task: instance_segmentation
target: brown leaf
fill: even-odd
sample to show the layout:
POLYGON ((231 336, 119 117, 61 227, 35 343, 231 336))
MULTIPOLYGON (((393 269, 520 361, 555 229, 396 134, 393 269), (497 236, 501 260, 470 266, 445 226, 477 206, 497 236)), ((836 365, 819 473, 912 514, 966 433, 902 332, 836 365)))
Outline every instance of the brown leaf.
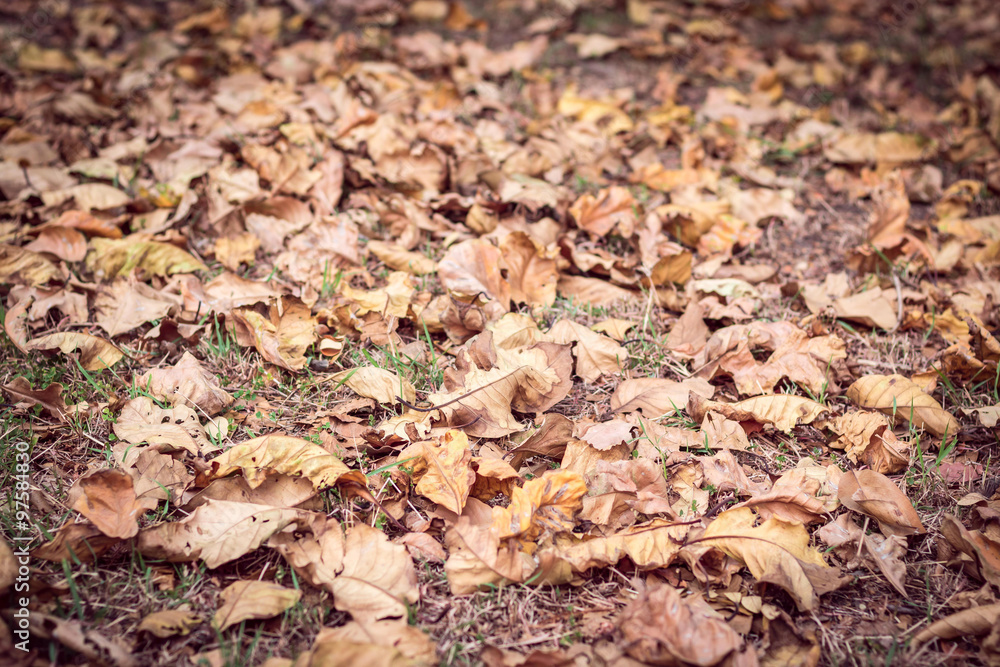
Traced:
POLYGON ((64 332, 44 335, 26 342, 27 350, 51 350, 58 349, 65 354, 79 350, 80 354, 79 361, 84 370, 95 371, 109 368, 119 362, 124 356, 123 352, 107 340, 81 332, 64 332))
POLYGON ((62 397, 63 385, 55 382, 51 383, 43 390, 34 390, 27 379, 21 377, 12 378, 11 383, 1 386, 13 399, 19 402, 26 402, 30 405, 41 405, 51 415, 61 421, 66 421, 68 409, 62 397))
POLYGON ((387 370, 371 366, 348 369, 338 373, 328 378, 327 382, 335 383, 335 386, 345 385, 364 397, 373 399, 384 405, 396 403, 399 398, 411 403, 416 402, 416 392, 412 384, 407 380, 387 370))
POLYGON ((196 412, 191 408, 184 405, 163 409, 154 404, 153 400, 145 396, 138 396, 123 405, 117 420, 112 427, 116 435, 124 441, 133 444, 147 443, 151 445, 167 445, 171 448, 184 449, 194 455, 217 449, 209 441, 196 412))
POLYGON ((860 463, 880 473, 889 474, 900 472, 908 467, 910 459, 906 455, 909 445, 898 440, 892 431, 887 417, 879 413, 866 411, 853 411, 837 417, 830 423, 830 427, 840 438, 830 446, 845 449, 849 459, 855 463, 860 463))
POLYGON ((82 261, 87 253, 87 241, 85 236, 75 229, 69 227, 54 226, 40 229, 38 237, 23 248, 26 250, 39 253, 48 253, 67 262, 75 262, 82 261))
POLYGON ((462 512, 476 478, 476 474, 470 466, 472 454, 469 448, 468 436, 462 431, 450 430, 440 439, 416 443, 400 452, 397 460, 402 461, 415 457, 417 458, 405 464, 413 469, 412 477, 416 482, 415 489, 417 493, 439 504, 458 515, 462 512))
POLYGON ((1000 620, 1000 604, 992 604, 959 611, 935 622, 914 636, 913 646, 917 647, 934 639, 952 639, 960 637, 976 637, 989 633, 1000 620))
POLYGON ((300 510, 226 501, 210 500, 181 521, 159 524, 140 531, 137 545, 140 552, 147 557, 164 559, 173 562, 186 562, 202 559, 211 570, 256 549, 271 536, 290 525, 309 524, 318 514, 300 510))
POLYGON ((513 232, 504 238, 501 245, 502 260, 507 269, 507 279, 510 285, 511 300, 515 303, 522 303, 532 306, 551 306, 555 303, 557 285, 559 276, 555 260, 536 242, 524 232, 513 232))
POLYGON ((252 581, 237 581, 220 592, 220 606, 213 616, 212 625, 219 632, 245 620, 270 618, 282 613, 297 604, 303 593, 299 590, 289 589, 272 582, 250 580, 252 581))
POLYGON ((701 421, 709 411, 717 412, 727 418, 737 421, 755 421, 764 424, 773 424, 779 431, 789 432, 798 424, 810 424, 823 413, 829 411, 827 407, 810 399, 784 394, 761 396, 733 403, 723 403, 702 398, 699 394, 691 393, 688 411, 696 421, 701 421))
POLYGON ((426 275, 437 271, 437 263, 425 255, 408 250, 400 246, 375 240, 370 240, 367 245, 368 250, 387 266, 393 270, 406 272, 415 275, 426 275))
POLYGON ((404 546, 391 543, 383 532, 362 524, 356 524, 348 533, 345 545, 346 553, 342 570, 330 586, 336 609, 350 613, 355 620, 366 622, 389 618, 406 618, 407 604, 416 604, 420 598, 416 575, 412 560, 404 546))
POLYGON ((626 642, 628 655, 647 664, 678 664, 717 665, 729 657, 747 650, 744 640, 698 596, 682 598, 679 591, 666 583, 649 590, 645 590, 623 610, 617 622, 626 642))
POLYGON ((264 315, 261 308, 234 308, 230 313, 236 340, 242 347, 254 347, 269 362, 293 372, 301 371, 309 363, 304 354, 316 339, 316 319, 311 313, 311 309, 303 304, 301 300, 290 297, 282 297, 278 304, 272 304, 264 315))
POLYGON ((172 298, 153 288, 131 278, 116 281, 110 286, 102 286, 94 302, 95 314, 95 321, 111 338, 129 332, 148 322, 162 318, 179 305, 179 301, 172 298))
POLYGON ((948 435, 955 437, 959 430, 959 425, 955 417, 941 407, 935 399, 924 392, 912 381, 901 375, 869 375, 858 379, 847 390, 847 397, 853 402, 861 407, 876 409, 889 416, 898 423, 908 421, 917 427, 925 428, 938 437, 948 435))
POLYGON ((583 476, 575 472, 563 470, 548 470, 540 477, 526 482, 523 487, 515 487, 509 507, 495 507, 493 511, 493 525, 500 539, 516 537, 523 541, 534 542, 544 533, 554 533, 572 530, 574 516, 581 507, 581 499, 588 492, 583 476))
POLYGON ((114 545, 121 541, 117 538, 106 537, 94 524, 69 522, 62 525, 55 533, 51 541, 33 549, 31 553, 33 557, 54 562, 59 562, 66 559, 88 563, 92 562, 114 545))
POLYGON ((342 571, 344 566, 345 544, 343 530, 338 520, 318 516, 311 524, 302 527, 303 534, 297 535, 286 532, 276 533, 268 540, 268 545, 280 553, 299 575, 312 585, 329 589, 337 575, 342 571))
POLYGON ((628 359, 629 355, 627 349, 619 345, 612 339, 597 333, 584 326, 570 320, 564 319, 559 321, 549 330, 548 334, 552 341, 559 344, 575 344, 573 350, 577 358, 576 374, 586 382, 594 382, 603 374, 611 374, 619 372, 628 359))
POLYGON ((1000 584, 1000 543, 994 538, 980 530, 968 530, 954 516, 944 515, 940 529, 942 535, 955 550, 965 554, 975 562, 980 576, 986 581, 996 586, 1000 584))
POLYGON ((137 501, 132 478, 128 474, 120 470, 110 469, 101 469, 89 473, 79 479, 70 493, 71 498, 75 497, 70 506, 93 522, 96 527, 109 537, 125 539, 135 536, 139 531, 138 518, 142 511, 155 507, 155 501, 152 505, 137 501))
POLYGON ((198 480, 203 483, 232 474, 238 470, 242 472, 252 489, 264 481, 264 471, 271 470, 290 475, 299 475, 310 480, 318 491, 348 482, 366 486, 366 479, 361 471, 352 471, 338 458, 319 445, 300 438, 278 434, 271 434, 249 440, 233 447, 211 462, 212 470, 198 480))
POLYGON ((136 630, 139 632, 144 631, 148 632, 159 638, 166 638, 174 636, 186 636, 204 620, 198 615, 192 612, 179 609, 171 609, 150 613, 143 618, 136 630))
POLYGON ((838 496, 842 504, 856 512, 870 516, 878 521, 883 534, 905 536, 925 533, 926 531, 910 501, 889 478, 872 470, 859 470, 846 472, 840 479, 838 490, 838 496))
POLYGON ((706 398, 711 398, 715 388, 707 381, 700 378, 692 378, 680 382, 659 378, 635 378, 622 381, 615 390, 611 398, 611 409, 617 413, 642 412, 643 416, 649 419, 656 419, 668 415, 678 414, 686 408, 691 392, 696 393, 706 398))
POLYGON ((511 287, 508 281, 502 277, 500 263, 502 256, 501 251, 495 246, 484 240, 477 239, 463 242, 451 247, 438 264, 438 277, 445 288, 459 298, 474 299, 479 295, 495 301, 499 310, 497 316, 510 310, 511 287))
POLYGON ((106 278, 129 275, 134 269, 139 268, 147 275, 155 275, 162 276, 206 270, 206 266, 189 253, 172 244, 149 240, 147 235, 137 234, 117 240, 111 240, 97 237, 91 240, 93 251, 87 258, 87 268, 93 271, 100 277, 106 278))
POLYGON ((42 285, 59 276, 59 271, 55 264, 40 253, 6 244, 0 244, 0 283, 11 283, 32 286, 42 285))
POLYGON ((804 611, 817 609, 824 579, 836 571, 827 565, 819 552, 809 546, 809 536, 802 524, 772 518, 754 527, 755 517, 749 507, 725 511, 710 523, 699 543, 714 546, 744 563, 758 581, 772 583, 784 589, 795 601, 798 608, 804 611))
POLYGON ((634 424, 618 419, 590 425, 580 437, 583 441, 600 451, 606 451, 617 445, 632 441, 631 431, 634 424))
POLYGON ((622 237, 629 238, 633 235, 637 220, 638 204, 628 189, 620 186, 613 187, 601 190, 597 195, 585 194, 579 197, 569 210, 578 227, 598 237, 604 237, 614 229, 622 237))
POLYGON ((156 397, 174 405, 182 405, 195 406, 209 415, 219 414, 233 402, 233 398, 219 387, 218 379, 200 364, 195 356, 186 351, 177 364, 169 368, 155 368, 136 378, 136 384, 156 397))

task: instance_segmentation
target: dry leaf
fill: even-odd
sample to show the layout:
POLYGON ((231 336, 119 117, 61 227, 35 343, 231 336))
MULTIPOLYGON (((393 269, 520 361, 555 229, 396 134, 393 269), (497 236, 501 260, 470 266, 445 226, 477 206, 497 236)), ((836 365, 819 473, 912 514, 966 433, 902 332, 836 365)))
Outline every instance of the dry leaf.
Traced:
POLYGON ((330 589, 334 596, 334 605, 339 610, 349 612, 355 620, 362 622, 375 621, 387 618, 406 618, 408 604, 416 604, 420 598, 415 569, 405 546, 392 544, 382 532, 363 524, 357 524, 348 533, 345 545, 345 554, 342 570, 330 585, 330 589))
POLYGON ((878 521, 883 534, 905 536, 926 532, 911 502, 890 479, 881 474, 871 470, 860 470, 846 472, 839 480, 838 496, 842 504, 854 511, 870 516, 878 521))
POLYGON ((138 626, 137 631, 146 631, 159 638, 166 638, 174 636, 187 636, 196 627, 201 624, 202 619, 199 615, 192 612, 178 609, 154 612, 145 616, 138 626))
POLYGON ((137 500, 132 478, 123 471, 111 469, 95 470, 80 478, 69 494, 76 499, 71 503, 71 507, 93 522, 100 531, 110 537, 125 539, 135 536, 139 531, 138 518, 143 511, 154 508, 157 503, 144 503, 137 500))
POLYGON ((51 350, 58 349, 65 354, 79 350, 79 363, 85 370, 96 371, 111 367, 120 361, 124 356, 123 352, 107 340, 81 332, 65 332, 44 335, 26 342, 27 350, 51 350))
POLYGON ((876 409, 889 416, 899 423, 907 421, 919 428, 925 428, 938 437, 948 435, 955 437, 959 429, 958 421, 936 401, 912 381, 902 375, 868 375, 857 380, 847 390, 847 397, 860 407, 876 409))
POLYGON ((648 419, 656 419, 668 415, 680 414, 687 406, 690 394, 694 392, 706 398, 712 398, 715 388, 707 381, 700 378, 692 378, 679 382, 658 378, 638 378, 625 380, 618 385, 611 398, 611 409, 617 413, 626 413, 639 411, 648 419))
POLYGON ((412 478, 416 483, 415 492, 441 505, 459 516, 462 512, 476 478, 476 474, 470 466, 472 454, 469 448, 468 436, 463 431, 449 430, 441 439, 416 443, 400 452, 397 461, 416 458, 404 464, 413 469, 412 478))
POLYGON ((237 581, 220 592, 220 606, 213 616, 212 625, 217 631, 221 632, 236 624, 249 619, 264 619, 273 617, 289 609, 298 603, 302 595, 300 590, 290 589, 271 582, 259 581, 237 581))
POLYGON ((326 382, 333 382, 338 386, 342 384, 352 389, 358 394, 367 398, 371 398, 382 404, 395 404, 399 398, 411 403, 416 402, 416 392, 412 384, 407 380, 387 370, 371 366, 345 370, 338 373, 329 378, 326 382))
POLYGON ((734 403, 724 403, 706 399, 692 391, 688 411, 696 421, 702 421, 708 412, 716 412, 729 419, 741 422, 754 421, 764 424, 772 424, 779 430, 788 433, 798 424, 809 424, 829 409, 813 400, 786 394, 779 394, 748 399, 734 403))

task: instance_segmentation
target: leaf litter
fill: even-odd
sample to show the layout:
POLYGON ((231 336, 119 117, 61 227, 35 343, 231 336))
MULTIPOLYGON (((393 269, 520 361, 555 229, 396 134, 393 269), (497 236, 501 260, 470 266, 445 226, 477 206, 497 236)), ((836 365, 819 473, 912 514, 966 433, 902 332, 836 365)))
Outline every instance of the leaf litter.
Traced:
POLYGON ((27 655, 0 633, 7 663, 216 665, 639 664, 701 665, 994 664, 1000 654, 997 441, 1000 273, 1000 88, 995 77, 997 9, 990 3, 835 3, 531 2, 205 2, 116 9, 104 3, 16 3, 0 11, 11 56, 0 65, 0 284, 5 488, 25 490, 31 523, 5 505, 0 590, 10 591, 19 574, 11 545, 30 543, 31 649, 27 655))

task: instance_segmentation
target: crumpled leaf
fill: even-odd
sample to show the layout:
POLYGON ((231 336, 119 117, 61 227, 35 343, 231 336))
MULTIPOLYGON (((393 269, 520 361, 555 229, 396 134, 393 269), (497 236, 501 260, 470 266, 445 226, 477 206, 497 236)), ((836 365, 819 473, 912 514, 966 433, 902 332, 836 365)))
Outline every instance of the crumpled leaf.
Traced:
POLYGON ((858 379, 846 390, 847 397, 860 407, 876 409, 894 419, 896 423, 908 421, 918 428, 925 428, 938 437, 949 436, 956 437, 959 427, 957 419, 947 411, 932 397, 924 392, 916 383, 901 375, 869 375, 858 379))
POLYGON ((966 555, 973 560, 981 578, 995 586, 1000 586, 1000 542, 981 530, 970 530, 964 527, 958 519, 950 515, 945 515, 942 520, 941 527, 941 534, 953 548, 966 555))
POLYGON ((195 406, 206 414, 212 416, 220 413, 233 402, 233 397, 223 390, 214 374, 205 369, 191 352, 185 352, 179 361, 172 367, 151 369, 135 379, 137 386, 172 405, 179 405, 195 406))
POLYGON ((136 444, 145 442, 151 445, 166 445, 174 449, 184 449, 195 455, 216 449, 210 442, 200 422, 199 415, 191 408, 185 405, 178 405, 173 408, 160 408, 148 396, 138 396, 124 404, 112 428, 117 436, 127 443, 136 444))
POLYGON ((146 323, 166 316, 170 310, 179 304, 148 285, 131 279, 115 281, 111 286, 101 288, 94 302, 95 314, 95 321, 111 338, 133 330, 146 323))
POLYGON ((699 394, 691 393, 689 401, 689 412, 696 421, 702 421, 708 412, 715 412, 735 421, 754 421, 764 424, 773 424, 776 429, 788 433, 798 424, 810 424, 829 408, 811 399, 785 394, 779 394, 755 397, 734 403, 723 403, 702 398, 699 394))
POLYGON ((873 569, 877 569, 903 597, 908 597, 905 588, 906 566, 902 559, 906 553, 907 546, 905 538, 897 536, 883 537, 876 534, 866 535, 860 526, 853 522, 850 514, 841 514, 834 522, 830 522, 817 531, 817 536, 826 544, 833 547, 849 569, 855 569, 863 563, 873 569))
POLYGON ((515 303, 524 303, 530 306, 551 306, 555 303, 557 285, 559 277, 556 261, 536 242, 524 232, 513 232, 504 238, 501 245, 502 260, 507 269, 507 277, 510 287, 511 300, 515 303))
POLYGON ((493 512, 493 525, 500 539, 515 537, 524 542, 534 542, 544 533, 555 533, 572 530, 574 516, 582 506, 582 498, 588 490, 582 474, 566 470, 548 470, 541 476, 525 483, 523 487, 515 487, 508 507, 494 507, 493 512))
POLYGON ((401 451, 397 460, 402 461, 417 457, 405 464, 414 470, 411 475, 416 484, 415 492, 441 505, 460 516, 476 479, 476 473, 471 469, 472 454, 469 448, 468 436, 463 431, 449 430, 440 439, 416 443, 401 451))
POLYGON ((300 475, 310 480, 318 491, 348 482, 366 486, 366 479, 361 471, 352 471, 338 458, 321 446, 303 439, 279 434, 271 434, 252 439, 234 446, 215 459, 211 460, 211 471, 199 479, 200 484, 226 476, 238 470, 242 472, 251 488, 258 486, 265 480, 265 471, 270 470, 295 476, 300 475))
POLYGON ((880 413, 865 411, 853 411, 837 417, 830 424, 830 428, 840 437, 829 446, 844 450, 851 462, 863 464, 879 473, 888 474, 900 472, 909 466, 908 450, 910 445, 899 440, 891 430, 888 418, 880 413))
POLYGON ((576 374, 586 382, 595 382, 602 374, 611 374, 619 372, 628 359, 629 355, 627 350, 612 339, 597 333, 582 325, 567 319, 563 319, 554 324, 547 334, 557 344, 575 344, 573 350, 576 357, 576 374))
POLYGON ((758 581, 774 584, 787 591, 801 611, 817 610, 820 596, 825 591, 835 589, 839 584, 837 570, 827 565, 819 552, 809 546, 809 536, 802 524, 772 518, 754 527, 754 514, 748 507, 724 511, 708 525, 699 543, 714 546, 744 563, 758 581))
POLYGON ((305 353, 316 339, 316 320, 311 311, 301 300, 284 296, 278 304, 273 304, 263 313, 263 307, 234 308, 229 314, 237 342, 244 347, 254 347, 269 362, 293 372, 301 371, 308 363, 305 353))
POLYGON ((42 285, 59 276, 59 271, 56 265, 40 253, 15 246, 0 243, 0 284, 7 284, 12 283, 33 286, 42 285))
POLYGON ((349 612, 355 620, 362 622, 399 617, 406 618, 407 604, 416 604, 420 598, 416 575, 412 560, 404 546, 391 543, 383 532, 364 524, 356 524, 347 534, 343 568, 329 587, 334 596, 334 605, 339 610, 349 612))
POLYGON ((621 237, 630 238, 633 234, 637 220, 636 213, 638 205, 630 191, 620 185, 601 190, 597 195, 585 194, 579 197, 569 210, 578 227, 598 237, 603 237, 615 229, 621 237))
POLYGON ((848 471, 839 479, 838 496, 842 504, 854 511, 870 516, 878 521, 883 534, 905 536, 926 532, 913 505, 904 493, 886 476, 871 470, 848 471))
POLYGON ((494 301, 496 305, 495 314, 497 318, 510 309, 511 289, 509 282, 503 278, 500 270, 501 252, 497 247, 484 240, 477 239, 462 242, 451 247, 438 264, 438 276, 443 286, 459 298, 474 299, 478 296, 494 301))
POLYGON ((697 595, 683 599, 678 590, 666 583, 649 590, 645 590, 622 611, 618 621, 629 655, 645 664, 679 664, 712 665, 720 664, 729 657, 747 650, 753 651, 738 633, 729 626, 724 619, 697 595))
POLYGON ((213 616, 212 624, 217 631, 221 632, 230 627, 245 620, 271 618, 291 608, 301 599, 302 591, 287 588, 272 582, 249 580, 241 580, 233 583, 220 592, 220 606, 213 616))
POLYGON ((51 383, 43 390, 33 390, 28 380, 22 377, 15 377, 7 384, 1 386, 17 402, 25 401, 31 405, 41 405, 50 415, 65 422, 69 410, 62 397, 63 385, 55 382, 51 383))

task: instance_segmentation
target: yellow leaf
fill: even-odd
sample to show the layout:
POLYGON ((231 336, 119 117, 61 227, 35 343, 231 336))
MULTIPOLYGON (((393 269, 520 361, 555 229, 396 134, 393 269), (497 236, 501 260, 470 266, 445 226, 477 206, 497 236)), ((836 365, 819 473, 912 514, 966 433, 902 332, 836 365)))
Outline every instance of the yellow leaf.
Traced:
POLYGON ((89 371, 95 371, 111 367, 124 357, 124 353, 111 343, 101 338, 80 332, 64 332, 45 335, 31 340, 26 343, 26 347, 30 350, 50 350, 57 349, 66 354, 79 350, 81 367, 89 371))
POLYGON ((410 382, 385 369, 369 366, 342 371, 329 378, 327 382, 346 385, 360 395, 377 401, 382 404, 394 404, 399 397, 412 404, 416 399, 416 390, 410 382))
POLYGON ((141 631, 146 631, 161 639, 178 635, 183 636, 190 634, 191 630, 202 622, 202 618, 193 612, 177 609, 154 612, 144 617, 136 630, 141 631))
POLYGON ((93 252, 87 256, 86 267, 103 277, 125 276, 140 267, 147 275, 167 275, 205 270, 206 266, 187 252, 171 244, 137 238, 133 235, 119 240, 100 238, 92 239, 93 252))
POLYGON ((509 507, 494 507, 493 512, 493 526, 501 539, 515 537, 523 541, 535 542, 542 533, 555 533, 572 530, 575 515, 582 508, 582 499, 588 490, 582 474, 565 470, 549 470, 540 477, 529 481, 522 487, 514 487, 509 507))
POLYGON ((858 379, 847 390, 847 397, 861 407, 876 409, 894 419, 896 423, 908 421, 917 427, 925 428, 938 437, 942 437, 946 434, 954 437, 959 429, 958 421, 952 414, 942 408, 934 398, 927 394, 915 383, 902 375, 869 375, 858 379))
POLYGON ((437 262, 419 253, 407 250, 400 246, 372 239, 367 245, 368 250, 389 267, 397 271, 402 271, 416 275, 425 275, 437 271, 437 262))
POLYGON ((0 244, 0 284, 6 284, 11 283, 32 286, 42 285, 59 276, 59 272, 56 265, 40 253, 6 244, 0 244))
POLYGON ((365 485, 365 479, 362 473, 350 470, 342 461, 322 447, 306 440, 290 436, 272 434, 252 439, 233 447, 212 461, 212 472, 206 476, 206 481, 226 476, 238 470, 242 471, 250 486, 254 488, 265 480, 265 470, 273 470, 281 473, 308 478, 317 490, 327 489, 335 485, 341 478, 365 485))
POLYGON ((220 593, 220 606, 214 615, 212 623, 216 630, 220 632, 235 624, 251 619, 264 619, 273 617, 293 607, 299 600, 302 594, 300 590, 290 589, 271 582, 251 580, 252 581, 238 581, 230 585, 220 593))
POLYGON ((413 477, 417 482, 415 487, 417 493, 439 504, 457 514, 461 514, 472 487, 476 480, 476 475, 470 466, 472 458, 467 435, 463 431, 449 430, 441 439, 417 443, 401 451, 397 460, 402 461, 415 456, 420 458, 407 464, 414 468, 413 477))

